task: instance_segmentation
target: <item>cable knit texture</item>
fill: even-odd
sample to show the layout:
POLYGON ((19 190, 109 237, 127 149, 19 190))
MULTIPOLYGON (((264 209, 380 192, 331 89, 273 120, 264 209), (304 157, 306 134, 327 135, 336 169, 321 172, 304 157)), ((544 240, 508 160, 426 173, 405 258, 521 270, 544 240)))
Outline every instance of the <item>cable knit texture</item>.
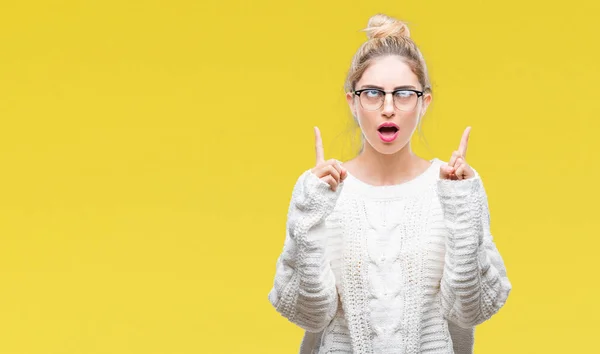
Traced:
POLYGON ((492 239, 488 202, 481 178, 478 173, 471 180, 439 180, 439 167, 445 162, 434 158, 430 168, 410 181, 394 186, 371 186, 350 175, 335 192, 308 170, 299 177, 294 187, 287 217, 286 235, 282 252, 277 260, 274 284, 268 296, 270 302, 281 315, 306 331, 299 350, 301 354, 346 353, 398 353, 473 354, 475 326, 491 318, 505 304, 511 289, 503 261, 492 239))

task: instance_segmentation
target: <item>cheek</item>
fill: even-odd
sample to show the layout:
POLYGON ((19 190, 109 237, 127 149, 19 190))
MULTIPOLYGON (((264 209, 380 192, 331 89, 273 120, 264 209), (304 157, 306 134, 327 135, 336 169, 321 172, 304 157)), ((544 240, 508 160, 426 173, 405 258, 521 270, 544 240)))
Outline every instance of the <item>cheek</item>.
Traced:
POLYGON ((377 123, 377 114, 359 109, 358 111, 357 109, 358 117, 358 121, 362 129, 369 130, 369 131, 373 129, 373 128, 377 123))
POLYGON ((411 128, 417 125, 419 120, 419 117, 420 113, 418 112, 414 112, 412 113, 406 114, 400 117, 400 124, 403 126, 407 128, 411 128))

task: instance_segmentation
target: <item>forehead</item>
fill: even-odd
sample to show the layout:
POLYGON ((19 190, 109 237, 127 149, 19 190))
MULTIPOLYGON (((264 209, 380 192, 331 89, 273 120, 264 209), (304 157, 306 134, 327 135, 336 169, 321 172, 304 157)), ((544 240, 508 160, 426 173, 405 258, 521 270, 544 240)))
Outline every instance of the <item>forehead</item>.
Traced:
POLYGON ((420 89, 420 85, 417 77, 412 71, 408 65, 397 56, 386 56, 374 60, 370 66, 366 69, 356 86, 358 89, 362 85, 368 85, 379 86, 389 90, 399 86, 410 85, 420 89))

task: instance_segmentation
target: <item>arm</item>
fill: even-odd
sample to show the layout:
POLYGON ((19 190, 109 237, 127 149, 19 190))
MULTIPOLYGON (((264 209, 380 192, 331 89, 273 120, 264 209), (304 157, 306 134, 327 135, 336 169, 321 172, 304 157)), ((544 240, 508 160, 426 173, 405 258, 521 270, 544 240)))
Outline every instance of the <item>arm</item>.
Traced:
POLYGON ((325 328, 337 311, 338 297, 334 275, 325 251, 325 233, 324 220, 331 212, 335 206, 342 184, 333 192, 327 183, 321 180, 309 170, 302 174, 294 187, 288 213, 286 227, 286 234, 283 250, 276 263, 276 272, 273 286, 268 296, 270 302, 280 314, 307 331, 318 332, 325 328))
POLYGON ((475 170, 475 177, 463 180, 438 180, 438 192, 444 215, 445 225, 449 232, 446 242, 445 266, 441 282, 441 301, 445 317, 460 326, 466 328, 475 326, 491 318, 505 303, 512 287, 506 273, 505 265, 494 243, 490 230, 490 217, 486 192, 479 174, 475 170))

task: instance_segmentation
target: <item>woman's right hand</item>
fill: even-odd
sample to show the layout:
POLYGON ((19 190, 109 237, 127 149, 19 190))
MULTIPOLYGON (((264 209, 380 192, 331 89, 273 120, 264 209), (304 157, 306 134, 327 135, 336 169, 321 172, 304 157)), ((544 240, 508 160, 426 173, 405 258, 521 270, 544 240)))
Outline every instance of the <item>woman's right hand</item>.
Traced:
POLYGON ((329 184, 332 191, 336 191, 339 184, 347 177, 347 173, 346 169, 342 167, 338 160, 332 159, 325 161, 321 136, 318 127, 314 127, 315 137, 316 165, 310 171, 319 178, 329 184))

